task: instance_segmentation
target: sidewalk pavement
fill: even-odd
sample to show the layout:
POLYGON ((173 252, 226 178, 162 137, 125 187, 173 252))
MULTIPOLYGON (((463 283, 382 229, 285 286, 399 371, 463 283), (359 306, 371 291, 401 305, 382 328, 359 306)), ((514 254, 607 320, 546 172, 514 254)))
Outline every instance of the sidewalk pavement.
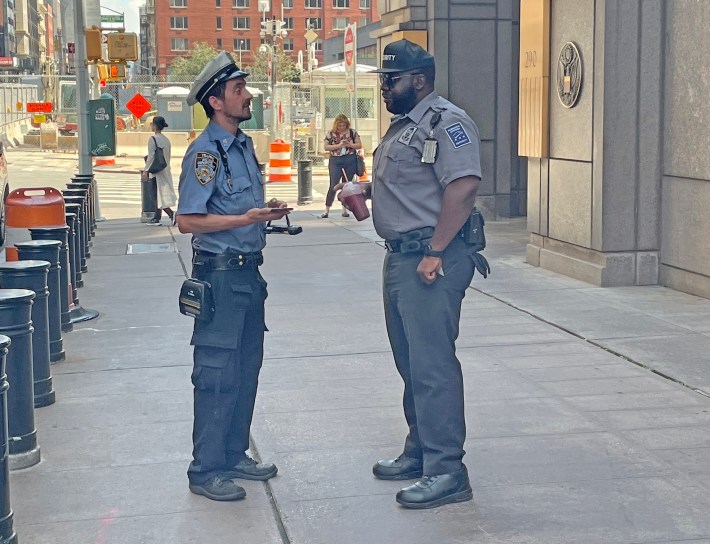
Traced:
POLYGON ((78 324, 64 338, 67 361, 52 366, 56 403, 35 411, 42 462, 11 474, 11 503, 20 544, 215 544, 237 542, 241 544, 610 543, 710 542, 710 398, 698 391, 710 392, 710 301, 661 287, 602 289, 524 264, 525 221, 489 222, 487 255, 493 271, 487 280, 476 275, 464 303, 458 349, 465 379, 468 432, 465 461, 471 473, 474 501, 427 511, 410 511, 397 506, 393 496, 404 483, 377 481, 370 472, 374 460, 399 455, 406 431, 401 405, 402 385, 394 367, 385 332, 379 281, 384 250, 369 221, 339 218, 319 219, 316 211, 296 211, 292 221, 304 227, 301 236, 269 236, 262 273, 269 283, 266 350, 252 432, 254 455, 279 465, 279 475, 266 483, 241 481, 248 498, 234 503, 217 503, 188 492, 186 471, 191 455, 191 320, 177 312, 177 292, 190 267, 190 238, 171 227, 149 228, 135 219, 110 219, 99 224, 80 295, 81 306, 100 311, 98 319, 78 324))

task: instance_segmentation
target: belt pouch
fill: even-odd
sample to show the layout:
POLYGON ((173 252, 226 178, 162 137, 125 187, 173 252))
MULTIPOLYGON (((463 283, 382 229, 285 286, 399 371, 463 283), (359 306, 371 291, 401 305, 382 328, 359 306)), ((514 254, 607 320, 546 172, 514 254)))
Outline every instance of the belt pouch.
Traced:
POLYGON ((467 245, 475 246, 477 251, 483 250, 486 246, 486 243, 484 231, 484 220, 482 214, 474 207, 470 215, 466 221, 462 229, 462 238, 467 245))
POLYGON ((179 309, 181 313, 200 321, 207 322, 211 321, 214 314, 214 304, 212 295, 211 286, 208 282, 192 278, 188 278, 182 284, 179 297, 179 309))

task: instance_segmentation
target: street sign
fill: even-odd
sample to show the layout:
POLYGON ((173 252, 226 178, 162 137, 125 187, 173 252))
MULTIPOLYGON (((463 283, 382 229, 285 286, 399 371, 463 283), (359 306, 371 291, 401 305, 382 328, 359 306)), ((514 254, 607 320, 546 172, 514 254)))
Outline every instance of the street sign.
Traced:
POLYGON ((143 97, 140 93, 136 93, 132 99, 126 104, 126 107, 132 114, 138 118, 141 118, 146 112, 150 110, 152 106, 148 100, 143 97))
POLYGON ((103 15, 103 13, 100 17, 100 21, 103 23, 124 23, 124 16, 123 14, 119 15, 103 15))
POLYGON ((318 35, 313 29, 309 29, 305 34, 304 36, 308 43, 315 41, 318 37, 318 35))
POLYGON ((73 42, 68 42, 67 45, 67 52, 70 54, 75 54, 75 43, 73 42))
POLYGON ((51 113, 53 110, 53 106, 52 102, 30 102, 26 104, 26 113, 51 113))
POLYGON ((346 84, 348 92, 355 92, 355 86, 356 54, 356 24, 351 24, 346 27, 344 38, 344 49, 346 84))
POLYGON ((45 123, 47 120, 47 116, 43 114, 38 114, 33 116, 33 123, 37 125, 40 124, 45 123))

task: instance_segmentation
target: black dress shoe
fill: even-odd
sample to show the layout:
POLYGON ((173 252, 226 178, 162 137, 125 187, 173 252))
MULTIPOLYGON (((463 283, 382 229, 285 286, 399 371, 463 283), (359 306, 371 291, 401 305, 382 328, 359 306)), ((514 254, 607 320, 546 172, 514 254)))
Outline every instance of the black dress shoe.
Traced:
POLYGON ((421 478, 423 475, 423 467, 422 460, 401 455, 393 460, 378 460, 373 467, 373 473, 378 479, 387 480, 403 480, 421 478))
POLYGON ((245 456, 241 461, 234 466, 231 470, 225 471, 225 475, 230 478, 235 478, 264 481, 269 479, 277 474, 278 469, 273 463, 258 463, 252 458, 245 456))
POLYGON ((211 478, 201 484, 190 483, 189 488, 192 493, 204 496, 212 500, 219 501, 231 501, 243 499, 246 495, 245 490, 233 482, 225 475, 219 475, 211 478))
POLYGON ((472 492, 465 465, 461 470, 451 473, 433 476, 425 476, 414 484, 399 491, 396 496, 396 501, 406 508, 417 509, 435 508, 447 504, 467 501, 472 499, 472 492))

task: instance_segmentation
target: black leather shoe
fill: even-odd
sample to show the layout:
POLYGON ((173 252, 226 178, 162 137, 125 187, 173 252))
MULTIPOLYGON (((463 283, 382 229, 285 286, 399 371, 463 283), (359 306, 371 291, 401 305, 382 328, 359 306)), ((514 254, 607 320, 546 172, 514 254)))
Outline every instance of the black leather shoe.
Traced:
POLYGON ((387 480, 403 480, 421 478, 423 475, 423 465, 421 460, 402 455, 392 460, 378 460, 373 467, 373 473, 378 479, 387 480))
POLYGON ((204 496, 212 500, 219 501, 232 501, 244 499, 246 495, 245 490, 233 482, 225 475, 219 475, 211 478, 201 484, 196 484, 190 483, 189 488, 192 493, 204 496))
POLYGON ((239 463, 234 466, 232 470, 229 470, 224 473, 227 477, 262 481, 270 479, 277 474, 278 469, 273 463, 258 463, 253 459, 247 456, 245 456, 239 463))
POLYGON ((459 471, 451 473, 433 476, 425 476, 413 484, 399 491, 396 496, 396 501, 404 507, 414 509, 421 509, 434 508, 447 504, 467 501, 473 498, 466 467, 459 471))

